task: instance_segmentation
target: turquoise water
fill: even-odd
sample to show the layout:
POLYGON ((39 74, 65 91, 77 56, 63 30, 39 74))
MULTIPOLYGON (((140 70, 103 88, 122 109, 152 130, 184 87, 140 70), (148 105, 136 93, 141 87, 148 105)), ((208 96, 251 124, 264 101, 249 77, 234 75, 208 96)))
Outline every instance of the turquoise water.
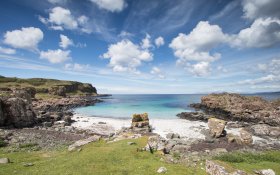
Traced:
MULTIPOLYGON (((187 106, 192 103, 196 103, 200 102, 200 98, 204 95, 194 94, 196 95, 184 94, 172 94, 158 95, 154 94, 144 95, 114 95, 107 97, 100 98, 105 102, 98 103, 93 106, 81 107, 76 109, 75 112, 83 115, 90 116, 106 117, 115 118, 129 118, 135 113, 142 113, 147 112, 150 118, 154 118, 167 119, 177 118, 176 114, 183 112, 193 111, 193 109, 187 106)), ((269 100, 279 98, 280 94, 257 94, 260 96, 269 100)))

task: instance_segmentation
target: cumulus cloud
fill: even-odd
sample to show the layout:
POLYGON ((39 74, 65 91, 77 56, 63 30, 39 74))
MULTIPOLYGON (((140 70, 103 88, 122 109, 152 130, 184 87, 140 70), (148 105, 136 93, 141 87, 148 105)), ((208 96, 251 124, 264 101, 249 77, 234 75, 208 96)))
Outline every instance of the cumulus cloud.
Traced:
POLYGON ((217 25, 212 25, 207 21, 200 21, 197 25, 188 35, 181 33, 177 37, 173 39, 169 46, 174 51, 174 55, 178 58, 177 65, 181 65, 187 68, 191 67, 191 72, 198 76, 207 75, 209 70, 210 70, 209 66, 210 66, 209 62, 212 62, 219 59, 222 55, 219 53, 210 53, 211 50, 220 44, 228 42, 229 37, 223 33, 221 28, 217 25), (191 66, 189 65, 191 61, 200 62, 191 66))
POLYGON ((90 28, 88 26, 88 17, 84 16, 84 15, 77 17, 74 16, 69 9, 63 8, 58 6, 51 9, 49 14, 49 18, 44 18, 40 16, 39 15, 39 20, 43 23, 47 25, 49 25, 50 28, 54 30, 62 30, 66 29, 71 30, 79 30, 82 32, 86 33, 90 33, 92 32, 90 28))
POLYGON ((275 44, 280 42, 280 20, 278 19, 267 18, 265 19, 262 18, 255 20, 251 26, 242 30, 236 35, 231 36, 230 44, 234 47, 245 48, 251 48, 256 47, 254 48, 269 47, 275 45, 275 44))
POLYGON ((0 53, 9 54, 15 54, 16 52, 16 50, 9 48, 5 48, 0 46, 0 53))
POLYGON ((258 65, 259 70, 265 73, 273 74, 276 75, 280 75, 280 59, 272 59, 269 63, 259 64, 258 65))
POLYGON ((164 43, 164 38, 160 36, 161 37, 156 38, 154 42, 155 42, 156 46, 159 47, 163 45, 164 45, 165 41, 164 43))
POLYGON ((144 49, 148 49, 152 47, 153 47, 151 43, 150 37, 151 38, 149 34, 146 34, 146 37, 143 39, 142 40, 141 47, 144 49))
POLYGON ((112 12, 119 12, 123 10, 125 7, 126 9, 127 3, 126 4, 125 0, 91 0, 91 2, 95 3, 100 9, 104 9, 109 11, 112 12))
POLYGON ((60 40, 59 46, 64 49, 65 49, 69 46, 73 46, 74 45, 73 41, 66 36, 61 34, 60 36, 61 42, 60 40))
POLYGON ((119 42, 115 44, 113 44, 108 47, 108 51, 101 56, 106 59, 110 59, 110 61, 109 66, 113 68, 113 71, 118 72, 124 72, 126 71, 135 73, 139 73, 140 72, 136 69, 143 63, 141 62, 147 62, 153 60, 153 54, 146 49, 140 48, 142 47, 138 45, 133 43, 130 40, 124 39, 119 42))
POLYGON ((150 72, 152 74, 157 76, 162 79, 166 78, 165 77, 165 76, 161 70, 161 69, 155 66, 153 67, 152 68, 150 72))
POLYGON ((37 51, 38 50, 37 48, 38 44, 43 38, 43 32, 38 28, 30 27, 24 28, 24 27, 19 30, 7 31, 4 35, 4 43, 11 46, 15 48, 25 49, 33 51, 37 51))
POLYGON ((197 76, 207 76, 210 72, 211 71, 210 64, 211 63, 203 61, 196 64, 192 65, 191 66, 190 72, 197 76))
POLYGON ((211 55, 209 51, 215 47, 219 44, 220 44, 227 41, 227 36, 222 32, 221 28, 217 25, 210 25, 208 21, 202 21, 197 24, 197 25, 188 35, 181 33, 175 38, 174 38, 169 46, 170 47, 174 50, 174 54, 178 59, 179 57, 179 61, 202 61, 211 62, 216 60, 220 58, 220 54, 216 53, 212 54, 211 55))
POLYGON ((72 51, 68 50, 64 51, 65 50, 58 49, 57 50, 53 50, 43 51, 40 52, 40 57, 41 59, 45 59, 49 61, 51 63, 61 63, 71 59, 70 52, 72 51))
POLYGON ((276 18, 280 18, 280 1, 278 0, 243 0, 242 2, 244 14, 244 18, 245 17, 249 19, 265 18, 269 17, 276 18))
POLYGON ((64 4, 68 1, 66 0, 49 0, 47 1, 53 4, 64 4))
POLYGON ((90 66, 88 64, 84 65, 85 64, 72 63, 74 64, 70 63, 66 63, 68 64, 65 64, 64 68, 65 70, 76 71, 83 71, 88 70, 90 66))

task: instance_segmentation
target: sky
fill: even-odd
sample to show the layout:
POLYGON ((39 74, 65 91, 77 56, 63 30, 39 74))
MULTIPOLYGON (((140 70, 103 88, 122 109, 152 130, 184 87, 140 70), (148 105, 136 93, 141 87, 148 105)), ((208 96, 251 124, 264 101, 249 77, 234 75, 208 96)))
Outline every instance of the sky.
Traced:
POLYGON ((0 75, 10 77, 31 78, 38 77, 77 81, 94 84, 99 93, 122 94, 181 94, 223 92, 249 93, 279 91, 280 87, 280 0, 275 0, 115 0, 0 0, 0 75))

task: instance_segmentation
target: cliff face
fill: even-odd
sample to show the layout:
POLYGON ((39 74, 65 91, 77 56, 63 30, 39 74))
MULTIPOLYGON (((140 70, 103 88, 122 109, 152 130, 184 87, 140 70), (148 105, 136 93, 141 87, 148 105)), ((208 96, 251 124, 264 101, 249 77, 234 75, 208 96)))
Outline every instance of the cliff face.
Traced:
POLYGON ((32 97, 33 98, 36 93, 39 94, 45 94, 61 96, 65 96, 69 94, 72 95, 96 95, 97 93, 97 89, 90 84, 73 81, 67 81, 51 79, 36 78, 26 79, 13 78, 5 77, 0 77, 0 90, 8 91, 12 91, 14 89, 23 89, 27 91, 32 94, 34 94, 32 97))

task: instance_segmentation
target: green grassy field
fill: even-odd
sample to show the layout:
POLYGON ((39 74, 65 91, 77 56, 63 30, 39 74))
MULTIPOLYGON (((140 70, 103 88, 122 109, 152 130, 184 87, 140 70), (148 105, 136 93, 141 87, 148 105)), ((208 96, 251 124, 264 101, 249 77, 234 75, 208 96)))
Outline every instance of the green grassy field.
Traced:
POLYGON ((0 165, 0 174, 3 175, 19 174, 24 175, 45 175, 61 175, 59 174, 77 175, 81 174, 108 175, 112 174, 115 175, 144 175, 157 174, 156 172, 159 167, 163 166, 167 168, 167 174, 181 175, 206 175, 205 171, 199 166, 195 168, 190 168, 183 165, 175 164, 168 164, 160 161, 161 156, 158 154, 152 154, 148 152, 137 152, 137 148, 141 148, 145 146, 148 138, 144 137, 136 140, 126 140, 107 144, 103 141, 86 145, 81 152, 69 152, 65 150, 61 151, 46 152, 42 151, 24 152, 4 153, 5 148, 0 151, 0 157, 8 157, 13 163, 0 165), (22 166, 25 164, 30 162, 35 164, 29 167, 22 166), (137 143, 136 145, 128 145, 127 141, 133 141, 137 143))
MULTIPOLYGON (((125 140, 112 143, 106 143, 103 141, 89 144, 83 147, 81 152, 68 152, 66 148, 61 150, 46 152, 48 151, 23 151, 8 153, 6 152, 7 148, 0 148, 0 157, 8 157, 12 163, 8 164, 0 164, 0 175, 7 175, 15 174, 26 175, 77 175, 81 174, 85 175, 89 174, 100 175, 148 175, 157 174, 156 172, 159 167, 163 166, 167 168, 167 174, 174 175, 206 175, 205 171, 199 163, 197 167, 189 167, 179 164, 169 164, 161 161, 161 155, 156 153, 152 154, 146 151, 138 152, 136 148, 141 148, 145 146, 147 142, 147 137, 143 137, 135 140, 125 140), (33 163, 33 166, 25 167, 24 163, 33 163), (129 141, 136 142, 136 145, 127 145, 129 141)), ((231 153, 214 158, 229 170, 239 169, 244 170, 249 173, 253 173, 254 170, 266 169, 271 168, 278 174, 280 173, 280 151, 272 151, 259 154, 245 153, 231 153)))

